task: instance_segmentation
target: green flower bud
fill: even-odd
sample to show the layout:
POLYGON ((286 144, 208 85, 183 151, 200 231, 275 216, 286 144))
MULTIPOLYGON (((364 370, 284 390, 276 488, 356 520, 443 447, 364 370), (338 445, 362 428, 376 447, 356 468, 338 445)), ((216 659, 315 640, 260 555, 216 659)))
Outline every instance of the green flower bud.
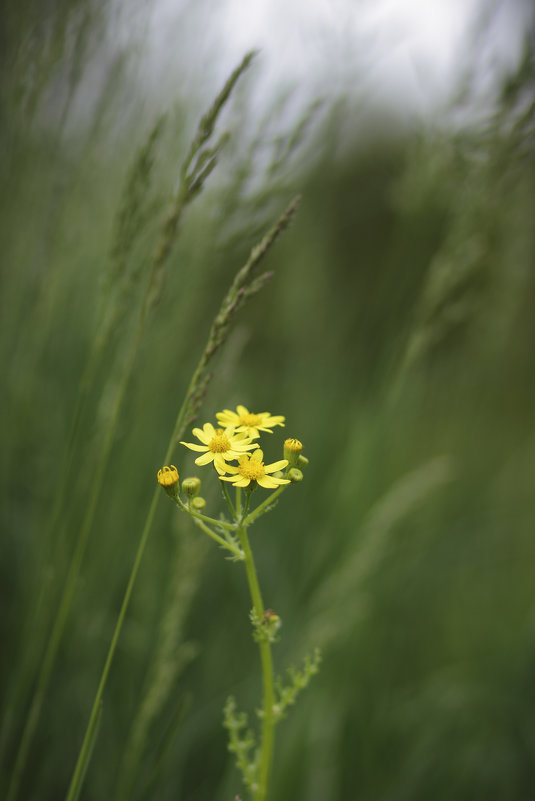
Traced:
POLYGON ((287 459, 290 467, 297 467, 300 454, 303 448, 302 442, 295 438, 287 438, 284 443, 284 459, 287 459))
POLYGON ((301 469, 307 467, 309 463, 309 459, 306 457, 302 455, 300 455, 298 460, 298 464, 297 466, 301 469))
POLYGON ((200 497, 196 497, 191 501, 192 506, 195 511, 201 511, 206 505, 206 501, 204 498, 200 497))
POLYGON ((195 498, 199 494, 201 487, 201 482, 199 478, 195 477, 189 477, 184 479, 182 483, 182 490, 188 498, 195 498))
POLYGON ((292 483, 296 483, 302 481, 303 477, 302 471, 297 468, 291 468, 288 472, 287 477, 292 483))

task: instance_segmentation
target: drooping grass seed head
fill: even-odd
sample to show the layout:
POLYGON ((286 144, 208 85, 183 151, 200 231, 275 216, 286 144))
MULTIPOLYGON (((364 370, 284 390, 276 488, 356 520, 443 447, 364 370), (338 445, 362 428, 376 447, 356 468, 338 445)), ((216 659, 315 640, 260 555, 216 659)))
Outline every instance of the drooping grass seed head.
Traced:
POLYGON ((291 467, 298 467, 299 459, 303 446, 302 444, 297 438, 287 438, 284 443, 284 457, 288 462, 291 467))

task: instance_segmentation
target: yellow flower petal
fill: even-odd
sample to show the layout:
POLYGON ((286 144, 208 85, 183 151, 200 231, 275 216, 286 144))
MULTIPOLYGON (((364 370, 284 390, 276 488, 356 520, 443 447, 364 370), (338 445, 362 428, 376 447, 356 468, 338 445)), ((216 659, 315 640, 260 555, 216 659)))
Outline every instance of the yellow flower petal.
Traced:
POLYGON ((265 466, 265 473, 271 473, 276 472, 285 468, 288 464, 288 460, 284 459, 265 466))
POLYGON ((204 434, 207 438, 212 439, 215 435, 215 431, 214 426, 210 423, 208 422, 204 424, 203 428, 204 434))
MULTIPOLYGON (((278 485, 277 480, 269 476, 265 476, 257 479, 257 483, 264 488, 269 489, 275 489, 278 485)), ((291 482, 286 482, 289 483, 291 482)))
POLYGON ((193 435, 197 437, 203 444, 207 445, 210 440, 209 436, 205 433, 203 429, 197 428, 193 428, 192 431, 193 435))
POLYGON ((195 443, 189 443, 180 441, 182 442, 179 443, 194 451, 201 452, 206 452, 207 450, 207 446, 205 445, 199 445, 195 443))
POLYGON ((198 465, 205 465, 209 463, 214 460, 215 456, 216 455, 209 451, 196 459, 195 458, 195 463, 198 465))

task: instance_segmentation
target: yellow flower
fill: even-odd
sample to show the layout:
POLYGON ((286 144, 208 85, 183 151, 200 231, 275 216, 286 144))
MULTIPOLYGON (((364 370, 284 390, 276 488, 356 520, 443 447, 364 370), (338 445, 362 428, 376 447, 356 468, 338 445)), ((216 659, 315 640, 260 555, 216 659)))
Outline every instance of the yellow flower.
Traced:
POLYGON ((230 425, 234 426, 237 432, 245 433, 252 438, 258 438, 261 431, 272 433, 272 427, 276 425, 284 426, 285 416, 273 416, 267 412, 257 413, 257 414, 249 412, 247 408, 239 404, 235 413, 227 409, 216 414, 218 421, 223 425, 230 425))
POLYGON ((173 464, 169 466, 165 466, 158 471, 157 475, 157 479, 159 484, 164 487, 169 487, 174 485, 178 483, 179 477, 177 469, 173 464))
POLYGON ((226 471, 234 475, 226 476, 220 475, 220 479, 231 482, 235 487, 247 487, 251 481, 255 481, 261 486, 267 489, 274 489, 281 485, 291 483, 286 479, 278 478, 267 474, 276 472, 286 467, 288 463, 287 460, 281 460, 269 465, 264 465, 263 461, 263 453, 259 448, 251 454, 245 454, 238 459, 238 466, 226 465, 226 471))
POLYGON ((213 461, 217 472, 222 474, 228 471, 226 460, 236 459, 243 455, 248 449, 255 447, 250 438, 243 433, 235 433, 235 426, 228 426, 224 429, 218 428, 217 431, 211 423, 205 423, 202 429, 194 428, 192 432, 200 441, 202 445, 184 442, 180 443, 188 448, 203 453, 194 461, 198 465, 206 465, 213 461))

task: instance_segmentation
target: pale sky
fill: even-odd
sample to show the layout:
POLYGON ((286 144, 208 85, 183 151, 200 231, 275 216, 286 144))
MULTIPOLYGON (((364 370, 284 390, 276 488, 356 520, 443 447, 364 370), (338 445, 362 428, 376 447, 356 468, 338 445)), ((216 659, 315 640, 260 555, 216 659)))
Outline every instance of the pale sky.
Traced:
POLYGON ((193 56, 192 68, 225 75, 248 49, 261 48, 260 65, 257 70, 262 93, 273 96, 273 88, 295 83, 316 93, 319 87, 351 89, 376 95, 380 100, 402 105, 409 104, 419 111, 444 102, 462 71, 475 59, 480 60, 485 78, 492 82, 496 73, 514 65, 523 32, 522 1, 506 0, 217 0, 197 0, 197 4, 188 4, 187 0, 155 0, 150 33, 153 60, 163 59, 168 66, 174 43, 187 31, 193 56), (473 32, 482 11, 497 10, 488 36, 474 48, 473 32))

